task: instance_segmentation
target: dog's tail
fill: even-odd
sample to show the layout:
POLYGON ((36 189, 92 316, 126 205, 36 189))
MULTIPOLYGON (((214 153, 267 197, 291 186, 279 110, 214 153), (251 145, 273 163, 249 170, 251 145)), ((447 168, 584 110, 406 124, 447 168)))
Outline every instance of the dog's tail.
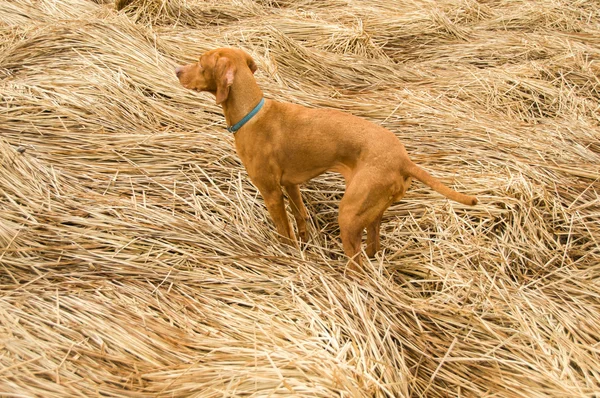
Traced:
POLYGON ((454 201, 467 205, 474 205, 478 202, 476 197, 463 194, 453 190, 445 185, 437 179, 421 168, 414 163, 411 163, 407 170, 408 174, 427 185, 437 192, 454 201))

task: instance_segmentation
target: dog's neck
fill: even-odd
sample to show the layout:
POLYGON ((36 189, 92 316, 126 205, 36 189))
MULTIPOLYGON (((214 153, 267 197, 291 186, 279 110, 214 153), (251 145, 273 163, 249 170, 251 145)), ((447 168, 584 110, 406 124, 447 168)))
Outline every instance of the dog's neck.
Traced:
POLYGON ((226 100, 221 104, 222 106, 227 125, 231 126, 238 122, 254 109, 263 97, 263 93, 256 83, 253 76, 237 76, 229 90, 229 94, 226 100))

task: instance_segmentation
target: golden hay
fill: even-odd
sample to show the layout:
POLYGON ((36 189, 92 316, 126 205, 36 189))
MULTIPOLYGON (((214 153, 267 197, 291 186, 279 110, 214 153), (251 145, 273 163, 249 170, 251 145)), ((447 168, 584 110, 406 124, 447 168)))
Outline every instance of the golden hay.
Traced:
POLYGON ((600 10, 596 0, 443 1, 139 0, 98 1, 0 0, 0 347, 0 396, 72 396, 191 397, 253 396, 430 397, 597 397, 600 390, 600 10), (385 213, 382 233, 384 252, 366 264, 361 278, 346 278, 336 218, 344 186, 341 177, 328 173, 302 187, 311 218, 311 242, 299 252, 280 245, 261 199, 236 156, 220 110, 211 96, 182 89, 174 76, 173 67, 217 46, 240 46, 251 53, 259 65, 258 80, 268 98, 345 110, 383 125, 399 135, 414 160, 446 182, 481 199, 474 209, 451 203, 419 184, 385 213))

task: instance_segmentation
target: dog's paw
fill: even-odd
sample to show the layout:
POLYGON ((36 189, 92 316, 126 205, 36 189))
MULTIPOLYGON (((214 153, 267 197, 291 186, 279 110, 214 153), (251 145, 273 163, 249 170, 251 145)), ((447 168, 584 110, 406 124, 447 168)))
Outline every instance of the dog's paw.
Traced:
POLYGON ((309 238, 309 234, 308 234, 307 230, 300 230, 299 232, 298 230, 298 235, 300 243, 307 243, 309 238))

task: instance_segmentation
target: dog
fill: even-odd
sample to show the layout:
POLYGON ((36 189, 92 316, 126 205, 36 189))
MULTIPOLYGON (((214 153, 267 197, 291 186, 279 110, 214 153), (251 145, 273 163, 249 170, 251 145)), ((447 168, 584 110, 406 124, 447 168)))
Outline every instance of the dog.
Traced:
POLYGON ((405 148, 391 131, 356 116, 332 109, 312 109, 294 104, 265 99, 254 77, 257 65, 249 54, 240 49, 218 48, 200 55, 198 62, 175 68, 175 73, 183 87, 201 92, 209 92, 215 95, 216 103, 221 105, 229 131, 234 133, 236 150, 251 180, 260 192, 282 241, 297 247, 296 239, 285 210, 283 188, 287 192, 301 241, 307 241, 307 224, 308 214, 302 200, 299 185, 327 171, 340 172, 345 179, 346 189, 339 206, 338 219, 343 249, 353 269, 360 265, 362 233, 367 228, 366 254, 372 258, 380 248, 380 226, 383 213, 390 205, 403 197, 414 177, 448 198, 466 205, 476 205, 476 197, 463 194, 450 189, 411 161, 405 148))

